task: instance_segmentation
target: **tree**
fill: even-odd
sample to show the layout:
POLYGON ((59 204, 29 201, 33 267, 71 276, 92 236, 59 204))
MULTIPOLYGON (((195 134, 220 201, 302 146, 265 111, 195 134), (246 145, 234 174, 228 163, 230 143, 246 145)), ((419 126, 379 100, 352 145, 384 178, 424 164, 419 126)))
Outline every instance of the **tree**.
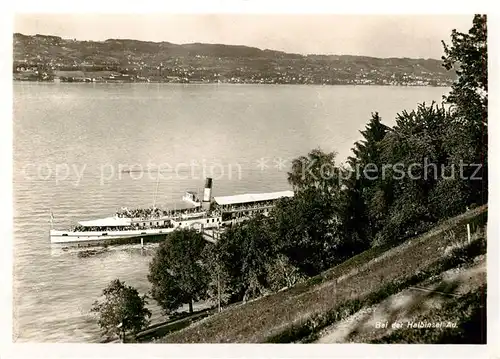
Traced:
POLYGON ((317 189, 318 193, 326 197, 331 197, 335 195, 340 187, 339 175, 340 171, 335 162, 336 152, 326 153, 319 149, 314 149, 306 156, 301 156, 293 160, 291 172, 288 173, 288 181, 296 193, 300 193, 309 189, 317 189))
POLYGON ((210 274, 210 281, 208 290, 211 301, 216 303, 220 301, 222 305, 258 297, 270 292, 274 292, 283 288, 292 286, 305 277, 298 268, 293 265, 287 256, 279 251, 284 248, 282 238, 275 234, 274 216, 267 217, 259 214, 244 222, 234 225, 226 230, 215 244, 205 247, 204 262, 207 266, 207 270, 210 274))
POLYGON ((273 224, 273 232, 278 238, 282 238, 279 251, 288 257, 292 265, 300 269, 302 273, 310 276, 316 274, 332 265, 338 258, 335 252, 339 245, 342 207, 341 200, 342 196, 340 170, 335 163, 335 153, 326 153, 319 149, 314 149, 306 156, 302 156, 292 161, 292 170, 288 174, 288 180, 295 192, 293 199, 280 201, 272 212, 273 224))
POLYGON ((152 285, 151 293, 153 298, 157 301, 167 314, 177 309, 184 304, 189 304, 189 312, 193 313, 193 302, 205 299, 207 295, 207 288, 209 280, 209 275, 202 261, 202 254, 207 242, 203 239, 202 234, 193 229, 178 229, 170 234, 165 241, 161 243, 150 264, 150 270, 148 278, 152 285))
POLYGON ((382 198, 386 193, 382 191, 384 180, 381 176, 382 161, 381 156, 382 151, 381 144, 389 130, 388 126, 384 125, 378 113, 373 113, 371 118, 364 130, 360 132, 364 138, 355 143, 352 151, 354 155, 348 158, 349 168, 345 169, 344 182, 345 187, 343 203, 343 223, 346 240, 345 252, 362 251, 369 244, 369 240, 379 228, 384 211, 384 206, 386 198, 382 198), (368 177, 363 171, 370 171, 368 177), (348 244, 353 250, 347 249, 348 244), (377 173, 371 173, 375 168, 377 173))
POLYGON ((355 143, 353 149, 352 149, 354 156, 349 157, 348 161, 352 168, 354 168, 358 165, 365 165, 369 163, 373 163, 378 164, 380 161, 380 141, 384 138, 390 128, 383 124, 378 112, 375 112, 366 126, 364 130, 360 131, 363 137, 363 139, 355 143))
POLYGON ((221 242, 219 241, 212 245, 207 245, 202 253, 203 261, 209 274, 209 279, 207 293, 208 299, 214 304, 221 308, 225 305, 230 304, 234 299, 234 293, 232 285, 232 278, 225 265, 221 261, 221 252, 220 247, 216 244, 221 242))
POLYGON ((126 333, 131 333, 135 334, 144 328, 149 324, 149 319, 152 313, 146 308, 147 302, 147 295, 139 296, 138 291, 130 286, 126 286, 124 282, 117 279, 111 282, 102 292, 106 299, 102 302, 95 301, 91 310, 92 312, 96 312, 99 316, 98 325, 103 329, 106 334, 116 334, 124 341, 126 333))
POLYGON ((236 225, 228 229, 222 236, 216 245, 217 257, 222 272, 226 274, 227 278, 226 292, 227 291, 232 301, 246 300, 260 296, 266 293, 269 289, 267 266, 276 256, 276 251, 273 244, 269 227, 269 221, 262 215, 257 215, 242 223, 236 225))
MULTIPOLYGON (((487 41, 487 15, 475 15, 471 29, 466 34, 453 30, 451 36, 451 47, 443 41, 445 55, 442 57, 445 68, 449 70, 454 69, 459 79, 452 85, 452 90, 445 98, 446 102, 451 105, 452 117, 452 123, 450 124, 447 145, 456 164, 460 161, 467 163, 481 164, 480 172, 475 175, 482 180, 474 180, 467 184, 470 189, 469 203, 487 203, 488 191, 488 168, 487 164, 488 142, 488 64, 487 41)), ((469 168, 466 173, 469 177, 475 169, 469 168)))
POLYGON ((267 270, 267 281, 270 289, 274 292, 278 291, 284 288, 288 288, 293 286, 299 283, 305 279, 305 275, 301 273, 300 269, 293 265, 291 263, 288 257, 281 253, 279 253, 275 258, 266 264, 267 270))
POLYGON ((289 259, 291 265, 298 268, 302 274, 309 276, 315 275, 329 267, 339 259, 336 252, 341 236, 339 215, 335 210, 336 206, 332 198, 321 195, 317 189, 311 188, 295 194, 293 198, 282 199, 277 203, 271 212, 271 228, 277 252, 282 253, 289 259))
POLYGON ((487 29, 487 19, 486 15, 475 15, 473 21, 473 25, 467 34, 452 30, 450 47, 442 40, 445 54, 442 58, 444 67, 448 70, 455 69, 458 79, 452 86, 452 90, 445 98, 448 103, 452 104, 454 112, 464 121, 475 123, 476 126, 487 125, 488 78, 487 29))
POLYGON ((442 180, 443 169, 448 165, 448 155, 444 145, 449 118, 449 114, 444 107, 433 103, 429 106, 422 104, 410 112, 404 111, 397 116, 396 125, 387 134, 381 142, 381 161, 388 165, 383 181, 378 183, 378 198, 374 197, 370 204, 370 213, 381 212, 381 207, 385 209, 375 237, 377 243, 397 240, 401 240, 427 229, 429 224, 439 219, 430 204, 433 191, 438 183, 442 180))
MULTIPOLYGON (((403 164, 404 174, 399 179, 394 167, 390 167, 385 176, 385 180, 375 182, 375 186, 369 183, 356 184, 363 189, 352 194, 365 199, 367 193, 369 198, 366 202, 368 209, 368 215, 377 243, 403 239, 427 229, 431 223, 464 211, 467 205, 487 202, 487 105, 488 97, 486 16, 475 15, 472 27, 467 34, 452 30, 450 47, 443 42, 444 48, 443 64, 448 70, 455 69, 458 77, 449 94, 443 98, 450 105, 449 110, 433 103, 431 106, 419 105, 415 111, 398 113, 395 127, 390 129, 379 143, 381 163, 393 166, 403 164), (475 173, 477 167, 468 164, 481 165, 479 173, 475 173), (480 180, 473 178, 474 174, 480 180)), ((354 151, 355 157, 351 164, 358 164, 365 148, 357 145, 354 151)))

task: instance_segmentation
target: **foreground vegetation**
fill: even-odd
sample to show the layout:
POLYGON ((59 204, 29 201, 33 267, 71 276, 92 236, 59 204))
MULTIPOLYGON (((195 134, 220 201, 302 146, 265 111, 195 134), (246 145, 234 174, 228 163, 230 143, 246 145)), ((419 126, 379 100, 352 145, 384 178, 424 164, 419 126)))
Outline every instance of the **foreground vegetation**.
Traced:
POLYGON ((116 335, 124 342, 127 334, 136 334, 147 326, 152 313, 146 308, 147 302, 147 295, 140 296, 137 290, 133 287, 129 286, 117 279, 110 282, 107 288, 104 289, 102 294, 104 297, 104 301, 95 301, 91 310, 98 315, 98 323, 105 334, 109 336, 116 335))
POLYGON ((336 155, 317 149, 293 161, 288 180, 294 191, 294 197, 280 200, 267 217, 258 215, 225 231, 215 244, 208 244, 197 231, 177 230, 162 244, 151 264, 148 278, 153 286, 152 295, 168 315, 185 305, 204 298, 226 310, 165 338, 165 342, 273 342, 309 340, 322 328, 367 304, 373 303, 429 276, 459 263, 454 263, 445 252, 448 247, 467 238, 466 224, 474 231, 484 227, 487 219, 488 182, 487 143, 487 79, 486 17, 477 15, 468 34, 453 32, 451 46, 446 45, 442 63, 448 70, 457 67, 458 80, 444 100, 451 106, 422 104, 412 111, 399 114, 394 127, 385 126, 376 112, 362 133, 363 139, 355 144, 347 165, 335 164, 336 155), (451 219, 470 208, 474 209, 451 219))
MULTIPOLYGON (((164 338, 161 342, 215 342, 220 343, 243 342, 285 342, 299 340, 318 331, 335 320, 341 319, 369 303, 375 303, 392 294, 406 287, 417 283, 431 275, 461 264, 461 260, 449 258, 460 258, 464 255, 447 256, 443 259, 445 249, 467 238, 466 223, 473 222, 485 224, 486 216, 486 208, 480 208, 446 222, 427 234, 410 240, 383 253, 369 250, 338 266, 297 286, 229 309, 164 338)), ((477 246, 477 241, 471 248, 466 258, 471 258, 485 251, 484 245, 477 246)))

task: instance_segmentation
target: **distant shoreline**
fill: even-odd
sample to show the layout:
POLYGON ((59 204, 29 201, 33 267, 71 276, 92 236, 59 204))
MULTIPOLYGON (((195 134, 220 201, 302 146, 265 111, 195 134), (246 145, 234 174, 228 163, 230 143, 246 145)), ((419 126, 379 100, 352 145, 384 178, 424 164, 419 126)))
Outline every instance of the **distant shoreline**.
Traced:
POLYGON ((68 84, 82 85, 99 84, 121 84, 119 85, 128 84, 161 84, 184 85, 260 85, 284 86, 282 85, 295 86, 352 86, 375 87, 422 87, 445 88, 450 87, 450 84, 431 85, 427 84, 392 84, 370 83, 337 83, 333 84, 329 83, 325 84, 317 83, 269 83, 247 82, 199 82, 183 82, 161 81, 102 81, 54 81, 25 80, 13 79, 12 83, 29 83, 52 84, 60 85, 61 84, 67 85, 68 84))

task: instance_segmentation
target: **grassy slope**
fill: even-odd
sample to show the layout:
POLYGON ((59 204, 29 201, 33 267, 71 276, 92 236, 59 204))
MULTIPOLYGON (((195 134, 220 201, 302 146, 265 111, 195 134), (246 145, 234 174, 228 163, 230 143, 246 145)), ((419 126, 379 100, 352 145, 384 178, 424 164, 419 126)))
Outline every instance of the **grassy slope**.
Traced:
POLYGON ((460 325, 455 328, 437 328, 416 330, 411 328, 403 328, 381 337, 370 341, 370 343, 398 343, 421 344, 433 343, 440 344, 486 344, 487 325, 486 304, 486 285, 482 285, 478 290, 472 291, 456 298, 447 301, 443 308, 436 308, 425 314, 414 318, 413 322, 428 321, 428 318, 432 318, 434 322, 445 322, 451 319, 461 319, 460 325))
POLYGON ((466 238, 466 224, 470 222, 485 222, 487 207, 481 207, 446 221, 436 227, 431 231, 419 237, 411 239, 400 245, 391 249, 387 246, 383 248, 378 247, 368 250, 300 285, 254 301, 236 306, 196 323, 185 329, 171 334, 159 341, 166 342, 192 343, 199 342, 265 342, 287 331, 292 327, 308 320, 318 314, 334 310, 339 304, 348 300, 363 297, 396 280, 413 275, 439 261, 445 248, 460 239, 466 238))
MULTIPOLYGON (((413 285, 408 285, 409 281, 399 280, 400 288, 382 288, 377 295, 372 295, 367 298, 360 298, 359 305, 344 306, 351 310, 340 318, 335 312, 335 316, 325 314, 321 316, 323 326, 317 326, 300 338, 300 342, 337 343, 353 342, 358 343, 366 343, 380 341, 407 343, 405 342, 435 343, 440 342, 438 328, 425 329, 405 328, 408 322, 453 322, 462 328, 469 317, 467 311, 476 308, 485 307, 485 300, 467 301, 466 305, 459 310, 452 304, 467 298, 477 298, 477 294, 483 291, 486 285, 486 261, 484 255, 486 251, 486 242, 484 236, 478 234, 471 244, 466 244, 452 251, 438 263, 416 277, 413 285), (404 329, 397 334, 398 330, 391 325, 398 321, 404 329), (389 323, 386 328, 376 328, 376 322, 384 322, 389 323)), ((478 330, 481 326, 477 326, 468 331, 478 330)), ((473 336, 464 339, 474 342, 473 336)))

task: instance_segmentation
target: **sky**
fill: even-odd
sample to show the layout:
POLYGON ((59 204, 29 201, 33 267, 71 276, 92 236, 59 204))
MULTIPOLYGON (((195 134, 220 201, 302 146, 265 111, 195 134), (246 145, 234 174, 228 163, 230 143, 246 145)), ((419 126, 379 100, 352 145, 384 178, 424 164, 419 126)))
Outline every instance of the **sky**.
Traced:
POLYGON ((199 42, 254 46, 263 49, 270 49, 303 54, 344 54, 383 57, 440 58, 443 52, 441 40, 449 41, 451 30, 455 29, 465 32, 471 27, 473 15, 456 14, 452 15, 352 15, 326 14, 319 15, 307 14, 215 14, 98 14, 81 13, 65 14, 58 13, 22 14, 14 15, 14 32, 32 35, 36 34, 53 35, 80 40, 94 40, 99 41, 111 38, 124 38, 158 42, 186 43, 199 42))

